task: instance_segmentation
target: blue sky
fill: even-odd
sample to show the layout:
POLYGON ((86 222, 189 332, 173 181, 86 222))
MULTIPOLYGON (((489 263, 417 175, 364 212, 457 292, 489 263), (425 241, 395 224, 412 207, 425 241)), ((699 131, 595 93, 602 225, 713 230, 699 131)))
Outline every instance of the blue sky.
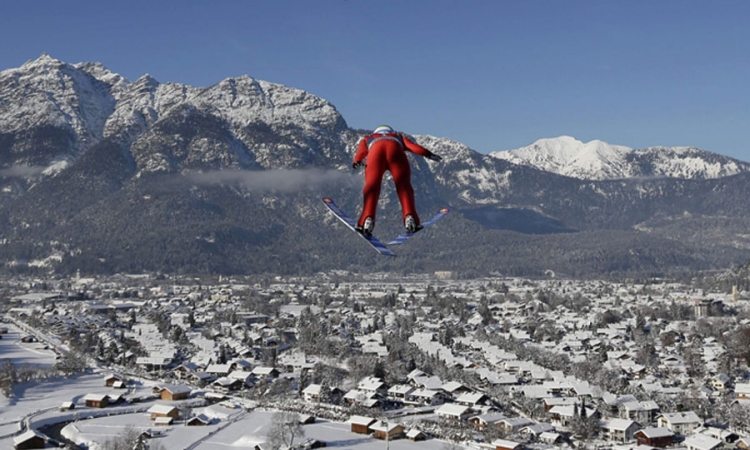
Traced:
POLYGON ((637 148, 658 145, 689 145, 750 161, 750 10, 750 1, 637 0, 619 1, 558 0, 476 1, 411 0, 393 1, 318 0, 296 1, 145 1, 110 2, 80 1, 4 1, 0 18, 0 69, 15 68, 45 52, 66 62, 97 61, 133 81, 147 72, 160 81, 206 86, 241 74, 302 89, 333 102, 352 128, 372 128, 384 122, 406 132, 453 138, 482 153, 524 146, 540 138, 569 135, 584 141, 596 139, 637 148))

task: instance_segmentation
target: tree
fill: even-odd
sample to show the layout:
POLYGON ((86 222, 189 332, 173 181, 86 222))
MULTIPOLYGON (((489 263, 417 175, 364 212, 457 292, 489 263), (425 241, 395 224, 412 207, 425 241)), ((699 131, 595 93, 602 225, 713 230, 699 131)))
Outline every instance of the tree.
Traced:
POLYGON ((304 437, 305 433, 300 423, 298 413, 294 412, 281 411, 273 414, 271 426, 267 436, 267 438, 272 449, 277 450, 284 448, 289 448, 293 447, 295 439, 304 437))

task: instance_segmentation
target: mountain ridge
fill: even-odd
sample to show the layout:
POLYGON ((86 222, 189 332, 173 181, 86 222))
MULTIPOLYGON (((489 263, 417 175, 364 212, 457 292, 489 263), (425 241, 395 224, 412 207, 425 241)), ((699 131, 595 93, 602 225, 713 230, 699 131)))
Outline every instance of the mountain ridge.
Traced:
POLYGON ((634 149, 624 146, 610 144, 600 140, 593 140, 585 143, 569 136, 562 136, 555 138, 546 138, 540 139, 529 145, 522 148, 489 153, 492 157, 554 173, 581 179, 599 180, 648 177, 660 177, 696 179, 718 178, 750 171, 750 164, 726 156, 692 147, 675 147, 655 146, 642 149, 634 149))
MULTIPOLYGON (((362 176, 349 168, 356 143, 367 131, 352 129, 332 104, 309 93, 247 76, 229 78, 203 89, 175 83, 161 83, 146 74, 132 83, 98 63, 67 64, 45 55, 19 68, 0 71, 0 265, 9 272, 99 273, 150 271, 169 273, 311 273, 327 269, 413 271, 450 270, 467 275, 487 274, 542 275, 547 271, 574 276, 600 276, 604 274, 666 274, 721 268, 750 257, 750 238, 744 233, 750 223, 750 207, 743 198, 750 186, 750 171, 710 179, 683 169, 686 178, 651 176, 663 162, 651 153, 637 161, 643 177, 597 180, 581 179, 479 153, 456 140, 416 134, 416 141, 444 157, 440 164, 410 155, 417 206, 422 216, 447 205, 453 209, 451 216, 400 249, 398 261, 378 260, 354 235, 340 228, 320 204, 320 197, 331 197, 353 216, 361 205, 362 176)), ((384 238, 400 232, 400 211, 392 183, 385 179, 376 233, 384 238)), ((600 140, 591 146, 591 154, 601 161, 614 154, 600 140)), ((714 154, 670 149, 677 156, 712 160, 714 154)), ((621 151, 624 160, 636 152, 621 151)), ((726 161, 716 154, 716 165, 726 161)))

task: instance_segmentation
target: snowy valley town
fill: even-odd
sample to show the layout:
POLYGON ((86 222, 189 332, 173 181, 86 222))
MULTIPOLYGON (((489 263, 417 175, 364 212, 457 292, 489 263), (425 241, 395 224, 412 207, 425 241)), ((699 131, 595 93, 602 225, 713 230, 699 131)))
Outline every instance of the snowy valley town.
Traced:
POLYGON ((2 320, 0 332, 0 448, 139 449, 301 449, 325 447, 361 449, 490 449, 505 450, 570 448, 719 450, 750 447, 750 304, 744 292, 714 292, 658 279, 637 283, 503 278, 456 280, 448 273, 397 278, 386 274, 359 276, 337 271, 306 278, 222 279, 208 280, 137 276, 61 279, 5 279, 0 286, 2 320))

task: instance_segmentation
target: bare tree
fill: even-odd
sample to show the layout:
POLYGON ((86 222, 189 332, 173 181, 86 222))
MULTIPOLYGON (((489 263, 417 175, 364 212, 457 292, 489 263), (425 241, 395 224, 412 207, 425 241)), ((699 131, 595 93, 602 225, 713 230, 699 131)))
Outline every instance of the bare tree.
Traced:
POLYGON ((289 448, 293 447, 295 439, 304 437, 305 433, 300 422, 298 413, 283 411, 273 413, 271 427, 267 435, 268 440, 270 445, 273 450, 277 450, 283 448, 289 448))

